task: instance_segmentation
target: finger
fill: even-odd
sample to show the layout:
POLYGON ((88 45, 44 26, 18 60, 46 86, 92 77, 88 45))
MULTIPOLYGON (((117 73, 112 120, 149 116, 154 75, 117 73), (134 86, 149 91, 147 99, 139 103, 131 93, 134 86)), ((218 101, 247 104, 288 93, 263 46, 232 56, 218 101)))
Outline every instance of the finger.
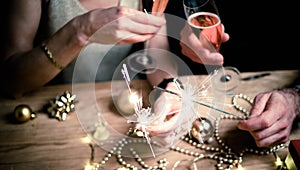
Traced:
POLYGON ((162 122, 158 124, 149 126, 148 125, 147 130, 151 135, 152 136, 154 136, 162 133, 166 133, 173 130, 176 126, 176 122, 179 116, 177 115, 179 115, 177 112, 176 114, 172 114, 174 115, 167 121, 162 122))
MULTIPOLYGON (((206 55, 201 58, 202 57, 200 57, 203 62, 203 64, 212 65, 223 65, 224 61, 224 58, 220 53, 216 52, 211 52, 213 53, 208 52, 208 54, 203 54, 206 55)), ((202 55, 200 54, 199 54, 200 56, 202 55)))
POLYGON ((117 43, 117 44, 121 45, 126 44, 130 44, 134 43, 143 42, 153 37, 155 35, 151 34, 146 34, 142 35, 134 34, 127 34, 127 36, 120 39, 117 43))
POLYGON ((225 32, 225 28, 223 24, 222 25, 222 33, 223 31, 222 38, 222 42, 227 42, 230 38, 229 34, 225 32))
POLYGON ((287 130, 282 129, 281 131, 278 131, 271 134, 268 133, 270 132, 251 132, 251 134, 254 138, 257 146, 260 147, 267 147, 278 144, 284 143, 288 141, 289 140, 289 136, 287 130), (257 133, 263 133, 267 134, 266 136, 257 133), (259 137, 255 138, 254 136, 263 136, 265 137, 259 137))
POLYGON ((269 126, 270 127, 260 128, 263 130, 259 130, 255 131, 255 129, 252 133, 254 138, 260 140, 268 137, 278 133, 282 131, 284 131, 288 129, 284 123, 285 122, 281 122, 281 120, 278 120, 276 121, 269 126))
POLYGON ((135 22, 140 23, 147 25, 152 25, 158 27, 160 27, 166 23, 166 21, 164 17, 156 15, 152 15, 148 13, 140 12, 142 11, 137 10, 127 7, 123 7, 125 6, 121 7, 120 7, 118 11, 118 14, 122 19, 125 15, 126 16, 135 22))
POLYGON ((143 13, 142 14, 134 15, 129 16, 129 19, 133 21, 134 23, 138 23, 145 26, 145 25, 147 26, 151 26, 157 28, 159 28, 166 24, 166 19, 165 21, 164 17, 161 17, 149 14, 143 13))
POLYGON ((121 31, 120 32, 120 36, 123 37, 122 34, 127 33, 125 32, 142 35, 145 34, 153 34, 157 33, 160 29, 166 22, 164 18, 163 17, 159 17, 149 14, 144 13, 133 9, 123 7, 122 9, 121 7, 118 13, 119 15, 119 19, 113 21, 111 24, 115 26, 117 30, 123 30, 121 31))
MULTIPOLYGON (((276 123, 276 121, 282 120, 286 120, 287 118, 288 117, 284 117, 284 111, 283 111, 281 106, 277 102, 272 99, 276 97, 273 97, 272 93, 263 93, 256 96, 253 107, 250 112, 251 114, 248 118, 247 120, 240 121, 238 124, 238 128, 243 129, 241 130, 255 131, 271 127, 272 125, 276 123)), ((280 125, 284 125, 283 123, 280 125)))
POLYGON ((220 53, 216 52, 211 53, 209 50, 200 50, 196 52, 195 50, 195 52, 183 43, 181 42, 180 44, 182 48, 182 53, 190 58, 192 61, 197 62, 202 64, 215 65, 222 65, 224 62, 224 58, 220 53))
POLYGON ((157 33, 160 29, 162 25, 158 26, 152 25, 153 24, 148 24, 144 22, 139 22, 135 21, 130 18, 123 18, 118 21, 116 21, 116 24, 117 30, 122 30, 123 32, 127 32, 139 35, 142 34, 153 34, 157 33))
POLYGON ((268 101, 270 97, 270 94, 268 93, 262 93, 264 94, 259 94, 255 97, 253 106, 252 107, 250 111, 250 117, 257 116, 255 115, 260 115, 265 109, 268 101))
POLYGON ((262 122, 261 118, 262 120, 261 116, 257 115, 259 116, 248 118, 247 120, 243 120, 238 122, 237 127, 242 130, 251 131, 257 131, 262 129, 261 122, 262 122))
POLYGON ((264 114, 260 114, 255 116, 250 117, 246 120, 239 121, 239 123, 237 125, 238 128, 242 130, 253 131, 255 131, 262 130, 262 129, 270 127, 274 121, 272 117, 273 114, 271 114, 271 117, 266 116, 265 112, 264 114))

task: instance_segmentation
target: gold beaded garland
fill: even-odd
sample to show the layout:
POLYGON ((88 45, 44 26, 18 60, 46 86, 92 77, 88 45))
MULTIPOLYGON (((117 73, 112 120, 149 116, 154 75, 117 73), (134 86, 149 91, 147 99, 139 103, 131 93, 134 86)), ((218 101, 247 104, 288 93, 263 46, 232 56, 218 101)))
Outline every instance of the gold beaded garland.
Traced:
MULTIPOLYGON (((245 115, 240 116, 236 115, 222 115, 215 120, 215 125, 214 136, 216 140, 220 147, 214 147, 208 146, 203 143, 192 140, 188 135, 182 137, 182 140, 190 144, 196 148, 215 153, 209 154, 205 154, 197 152, 191 151, 178 147, 172 146, 170 149, 174 151, 189 155, 195 157, 192 162, 195 170, 196 166, 195 163, 200 160, 207 159, 212 159, 218 161, 215 167, 219 170, 225 169, 229 170, 235 167, 240 169, 244 154, 248 153, 260 155, 267 155, 273 153, 276 155, 279 150, 288 147, 284 144, 280 144, 266 149, 262 149, 246 148, 238 154, 232 152, 232 149, 220 138, 219 133, 219 127, 220 121, 224 119, 239 120, 247 119, 249 115, 249 111, 242 107, 238 104, 237 99, 242 99, 246 101, 250 104, 253 105, 253 100, 249 97, 243 94, 233 96, 232 101, 233 105, 236 109, 245 115)), ((182 161, 177 161, 172 169, 175 169, 176 167, 182 161)), ((277 155, 276 159, 280 159, 277 155)), ((283 166, 279 168, 284 168, 283 166)))
MULTIPOLYGON (((169 149, 173 151, 188 155, 194 157, 191 159, 186 159, 177 161, 173 166, 171 170, 175 170, 181 162, 185 161, 189 161, 192 163, 193 169, 197 170, 196 162, 207 159, 217 160, 216 168, 219 170, 229 170, 234 168, 238 168, 238 169, 242 167, 243 157, 246 153, 261 155, 267 155, 273 153, 275 156, 279 150, 288 147, 284 144, 280 144, 269 148, 264 149, 256 148, 246 148, 239 153, 234 153, 230 147, 222 140, 219 134, 219 127, 220 121, 225 119, 234 120, 242 120, 247 119, 250 113, 246 109, 242 107, 238 104, 237 100, 240 99, 247 101, 251 105, 253 104, 253 100, 249 97, 243 94, 233 96, 232 101, 233 105, 236 109, 245 115, 222 115, 216 118, 214 131, 212 135, 218 143, 219 147, 207 146, 209 145, 197 140, 193 140, 189 134, 181 137, 182 140, 188 143, 193 146, 197 149, 204 150, 210 153, 201 153, 196 151, 192 151, 172 145, 169 149)), ((145 139, 138 138, 138 140, 131 140, 126 138, 122 138, 119 142, 118 146, 112 148, 100 162, 94 166, 94 170, 98 170, 99 168, 103 168, 105 164, 112 155, 112 154, 116 154, 117 161, 122 166, 116 170, 136 170, 139 168, 126 162, 122 157, 121 153, 124 146, 129 143, 138 142, 147 142, 143 140, 145 139)), ((136 152, 131 147, 131 151, 135 159, 143 169, 152 170, 165 170, 169 162, 168 162, 166 158, 158 161, 157 165, 151 166, 146 164, 136 152)), ((137 135, 137 131, 135 131, 131 127, 126 135, 132 136, 137 135)), ((279 168, 283 169, 286 167, 282 166, 279 168)), ((276 159, 280 158, 276 155, 276 159)))
POLYGON ((238 104, 237 100, 240 99, 242 99, 246 101, 250 104, 252 105, 254 101, 251 98, 244 94, 240 93, 239 95, 234 95, 232 99, 233 106, 239 111, 245 114, 246 117, 248 117, 250 113, 250 112, 238 104))
MULTIPOLYGON (((102 159, 99 163, 91 162, 92 170, 99 170, 104 169, 104 167, 107 161, 115 154, 117 161, 117 162, 122 166, 116 169, 118 170, 137 170, 141 168, 139 168, 129 163, 127 163, 121 154, 123 149, 125 145, 131 144, 146 143, 147 141, 143 138, 138 138, 134 140, 125 137, 121 139, 120 139, 117 146, 113 147, 102 159)), ((130 148, 130 150, 137 163, 143 168, 141 169, 149 170, 166 170, 166 167, 169 163, 166 158, 157 161, 157 164, 153 165, 149 165, 145 163, 136 151, 132 148, 130 148)), ((93 145, 89 145, 93 148, 91 149, 94 150, 93 145)), ((130 129, 131 132, 134 129, 130 129)))

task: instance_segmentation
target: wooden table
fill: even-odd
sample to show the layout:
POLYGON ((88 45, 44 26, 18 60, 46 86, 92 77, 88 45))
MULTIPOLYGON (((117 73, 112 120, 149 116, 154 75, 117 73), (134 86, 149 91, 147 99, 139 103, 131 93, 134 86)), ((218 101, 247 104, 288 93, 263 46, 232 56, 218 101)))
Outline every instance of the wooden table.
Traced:
MULTIPOLYGON (((82 138, 86 137, 90 127, 95 121, 91 116, 98 112, 103 116, 110 126, 114 127, 118 133, 125 134, 129 126, 124 117, 117 113, 112 98, 121 88, 114 88, 114 93, 111 92, 112 86, 110 82, 105 83, 68 85, 48 86, 31 93, 18 100, 0 99, 0 170, 33 170, 37 169, 54 170, 66 169, 71 170, 82 170, 91 158, 91 148, 89 144, 83 142, 82 138), (43 108, 52 99, 66 91, 67 89, 79 97, 75 112, 70 113, 65 121, 59 121, 56 119, 50 118, 43 108), (15 123, 12 118, 12 113, 15 107, 20 104, 28 104, 37 114, 38 117, 23 124, 15 123), (82 115, 86 112, 86 116, 82 115)), ((293 83, 299 76, 300 70, 282 70, 280 71, 272 71, 270 76, 248 81, 242 81, 238 87, 232 92, 236 94, 243 93, 253 98, 258 92, 284 87, 293 83)), ((224 121, 220 126, 220 134, 222 138, 228 145, 234 149, 246 147, 253 145, 253 142, 247 133, 241 131, 236 128, 237 121, 224 121)), ((245 154, 243 158, 242 166, 246 169, 275 169, 274 164, 274 157, 272 154, 263 156, 259 156, 255 154, 245 154)), ((154 157, 145 158, 145 162, 151 165, 156 163, 159 159, 166 158, 169 162, 167 169, 172 169, 176 161, 186 159, 191 159, 191 156, 173 151, 168 151, 154 157)), ((107 151, 95 144, 94 147, 94 161, 97 162, 101 161, 107 151)), ((197 163, 199 169, 216 169, 216 162, 211 160, 204 160, 197 163)), ((106 163, 104 169, 116 169, 121 166, 113 155, 106 163)), ((177 145, 183 148, 205 153, 199 149, 196 149, 184 141, 180 141, 177 145)), ((143 81, 135 81, 134 88, 142 88, 149 89, 149 85, 143 81)), ((291 134, 290 139, 300 139, 300 129, 295 129, 291 134)), ((240 75, 244 77, 261 73, 262 72, 247 72, 240 75)), ((288 149, 282 149, 279 153, 283 160, 287 153, 288 149)), ((134 165, 139 166, 132 158, 125 158, 126 161, 134 165)), ((233 108, 225 108, 228 112, 237 113, 233 108)), ((231 102, 231 98, 228 94, 225 102, 231 102)), ((194 76, 201 80, 206 76, 194 76)))

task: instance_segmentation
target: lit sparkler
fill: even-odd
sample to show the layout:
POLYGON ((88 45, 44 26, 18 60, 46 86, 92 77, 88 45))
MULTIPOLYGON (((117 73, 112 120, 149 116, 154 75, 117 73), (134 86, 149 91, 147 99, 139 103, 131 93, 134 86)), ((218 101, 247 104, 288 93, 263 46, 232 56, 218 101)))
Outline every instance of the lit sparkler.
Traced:
POLYGON ((184 88, 186 89, 181 89, 181 94, 178 93, 173 91, 154 86, 154 88, 177 96, 181 99, 186 106, 187 107, 192 107, 193 104, 191 103, 195 103, 223 113, 228 114, 232 114, 224 110, 218 108, 205 102, 198 100, 204 97, 209 98, 207 95, 208 88, 210 88, 210 86, 206 86, 203 84, 207 84, 211 76, 210 74, 200 85, 199 88, 192 87, 191 84, 186 84, 188 85, 184 88))
MULTIPOLYGON (((154 113, 152 112, 151 107, 143 108, 143 104, 142 97, 140 97, 133 101, 132 101, 134 105, 134 108, 136 119, 137 117, 136 121, 131 120, 127 121, 130 123, 134 122, 139 124, 140 126, 141 124, 141 129, 146 140, 149 146, 153 156, 154 158, 155 156, 150 140, 151 140, 146 130, 146 126, 150 124, 151 124, 151 122, 155 120, 156 117, 154 113)), ((121 69, 121 71, 125 80, 128 90, 129 88, 130 95, 134 95, 130 87, 130 79, 128 71, 126 64, 123 64, 123 69, 121 69)))
MULTIPOLYGON (((224 110, 220 109, 212 104, 204 101, 206 100, 211 101, 215 98, 209 94, 209 89, 212 88, 211 83, 210 83, 213 76, 215 76, 215 72, 206 77, 203 81, 199 82, 195 85, 188 78, 188 81, 184 84, 184 88, 180 88, 182 85, 179 84, 179 81, 172 81, 176 84, 177 90, 175 91, 170 90, 158 87, 159 86, 154 86, 154 89, 156 89, 173 95, 177 97, 182 103, 180 117, 178 120, 179 121, 176 128, 175 128, 177 132, 186 132, 190 133, 194 121, 199 118, 202 119, 203 115, 200 114, 198 109, 197 109, 199 105, 204 106, 211 109, 227 114, 232 114, 224 110)), ((213 116, 211 115, 209 114, 209 116, 213 116)), ((201 135, 200 138, 202 139, 201 135)))

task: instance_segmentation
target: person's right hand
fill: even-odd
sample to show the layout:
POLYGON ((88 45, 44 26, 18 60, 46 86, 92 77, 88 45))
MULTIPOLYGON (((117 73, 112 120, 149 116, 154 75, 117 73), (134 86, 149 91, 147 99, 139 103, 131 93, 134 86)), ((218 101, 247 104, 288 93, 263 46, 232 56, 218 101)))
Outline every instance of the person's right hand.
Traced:
POLYGON ((299 116, 299 103, 300 99, 297 93, 294 89, 285 89, 283 90, 274 90, 257 94, 254 101, 254 104, 250 112, 250 115, 248 119, 239 121, 238 126, 239 129, 247 131, 252 135, 258 147, 266 147, 273 146, 279 144, 286 143, 289 139, 294 120, 299 116))
POLYGON ((130 8, 121 6, 120 8, 114 7, 106 9, 97 9, 89 12, 79 18, 80 22, 79 21, 80 27, 78 28, 84 29, 84 33, 89 37, 89 42, 95 42, 105 44, 130 44, 144 41, 154 36, 161 28, 166 22, 163 16, 157 16, 149 14, 130 8))
MULTIPOLYGON (((216 36, 211 34, 211 32, 206 32, 202 31, 202 33, 205 33, 205 36, 200 36, 200 38, 194 33, 190 26, 186 23, 185 27, 180 31, 181 39, 180 44, 182 53, 193 61, 198 63, 210 65, 221 65, 224 63, 224 59, 222 55, 218 52, 217 52, 215 48, 211 43, 212 41, 213 43, 216 38, 216 36)), ((224 32, 224 28, 222 24, 222 33, 221 42, 225 42, 229 40, 229 36, 228 34, 224 32)))

